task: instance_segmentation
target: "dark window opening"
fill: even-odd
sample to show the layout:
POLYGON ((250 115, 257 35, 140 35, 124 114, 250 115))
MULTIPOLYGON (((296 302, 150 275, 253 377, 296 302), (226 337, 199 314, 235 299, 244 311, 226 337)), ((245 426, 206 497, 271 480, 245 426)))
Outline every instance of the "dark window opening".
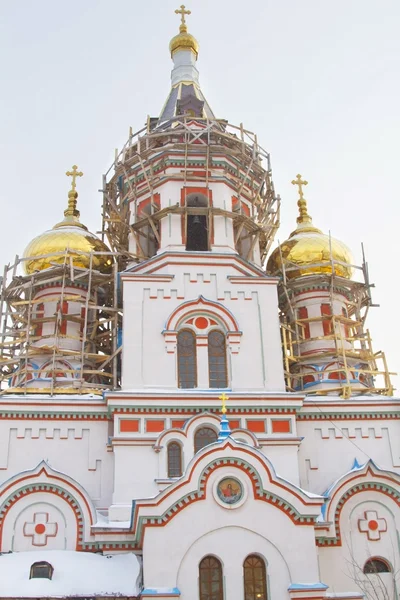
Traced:
POLYGON ((208 334, 208 351, 209 373, 209 384, 210 388, 223 388, 227 387, 227 368, 226 345, 225 335, 222 332, 213 330, 208 334))
POLYGON ((264 561, 256 555, 250 555, 245 559, 243 567, 244 571, 244 600, 267 600, 266 570, 264 561))
POLYGON ((30 579, 35 578, 46 578, 51 580, 54 570, 51 564, 44 562, 39 562, 32 564, 30 571, 30 579))
POLYGON ((217 441, 217 433, 210 427, 202 427, 196 431, 194 439, 195 453, 196 453, 204 447, 217 441))
POLYGON ((194 209, 198 208, 203 210, 208 207, 208 200, 204 197, 189 195, 186 202, 187 208, 192 209, 187 215, 186 250, 191 251, 209 251, 209 230, 208 215, 202 214, 200 210, 198 215, 194 209))
POLYGON ((140 220, 148 217, 148 224, 137 230, 138 235, 137 240, 140 247, 138 252, 142 253, 145 258, 150 258, 156 254, 160 245, 160 221, 154 221, 151 216, 160 209, 157 204, 148 204, 145 206, 139 206, 138 216, 140 220))
POLYGON ((382 559, 372 558, 367 561, 364 566, 363 570, 364 574, 374 574, 391 572, 391 569, 387 562, 382 559))
POLYGON ((223 600, 224 595, 223 592, 223 584, 222 567, 221 562, 216 558, 211 556, 207 556, 200 562, 199 569, 200 600, 223 600))
POLYGON ((180 388, 193 388, 197 387, 197 375, 196 352, 196 340, 193 332, 189 330, 183 330, 178 333, 177 342, 178 368, 178 384, 180 388))
POLYGON ((168 446, 167 455, 168 453, 168 477, 180 477, 182 474, 182 453, 180 444, 176 442, 171 442, 168 446))

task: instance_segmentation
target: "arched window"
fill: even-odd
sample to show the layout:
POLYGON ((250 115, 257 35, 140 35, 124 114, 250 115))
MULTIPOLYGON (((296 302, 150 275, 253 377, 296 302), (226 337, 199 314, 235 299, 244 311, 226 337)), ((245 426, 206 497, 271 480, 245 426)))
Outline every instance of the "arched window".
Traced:
POLYGON ((43 561, 41 562, 37 562, 32 564, 30 571, 30 579, 35 578, 46 578, 51 580, 54 570, 51 564, 43 561))
POLYGON ((200 600, 223 600, 223 579, 221 562, 216 558, 212 556, 207 556, 200 562, 199 569, 200 600))
POLYGON ((217 441, 217 433, 210 427, 200 427, 196 432, 194 438, 194 448, 196 453, 204 447, 208 445, 217 441))
POLYGON ((249 555, 245 560, 243 565, 244 573, 244 600, 267 600, 266 570, 264 561, 258 555, 249 555))
MULTIPOLYGON (((148 220, 148 224, 143 226, 140 230, 137 231, 138 235, 137 239, 140 245, 140 248, 145 258, 149 258, 155 255, 160 245, 160 234, 159 230, 160 226, 160 221, 153 221, 148 220)), ((145 200, 138 206, 138 220, 144 219, 147 217, 151 218, 152 214, 159 209, 158 205, 154 203, 147 205, 145 200)))
POLYGON ((176 442, 172 442, 168 444, 167 452, 168 462, 168 477, 180 477, 182 474, 182 453, 180 444, 176 442))
POLYGON ((177 340, 178 370, 178 384, 180 388, 193 388, 197 387, 197 375, 196 352, 196 341, 194 333, 189 330, 182 330, 178 333, 177 340))
POLYGON ((390 566, 384 559, 378 558, 370 558, 365 564, 363 570, 364 574, 373 574, 386 573, 391 572, 390 566))
POLYGON ((209 251, 209 228, 208 217, 206 209, 208 208, 208 201, 206 197, 193 194, 191 194, 187 197, 186 204, 188 209, 187 213, 186 230, 186 250, 193 251, 209 251))
POLYGON ((225 336, 221 331, 214 330, 209 333, 208 338, 208 352, 209 374, 209 384, 210 388, 223 388, 227 387, 227 369, 226 346, 226 341, 225 336))

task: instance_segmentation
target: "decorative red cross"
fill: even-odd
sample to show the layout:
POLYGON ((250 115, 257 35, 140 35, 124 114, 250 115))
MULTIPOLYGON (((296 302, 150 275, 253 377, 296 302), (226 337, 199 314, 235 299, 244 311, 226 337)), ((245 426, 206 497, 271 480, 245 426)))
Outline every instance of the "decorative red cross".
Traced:
POLYGON ((58 527, 57 523, 49 523, 49 514, 44 512, 38 512, 33 514, 33 522, 25 522, 23 529, 24 536, 32 538, 32 546, 46 546, 48 537, 54 537, 57 535, 58 527))
POLYGON ((365 511, 364 515, 365 519, 359 519, 358 522, 359 530, 362 532, 367 533, 368 540, 372 541, 376 541, 381 539, 381 533, 386 532, 387 530, 387 524, 385 518, 378 518, 378 513, 375 511, 365 511))

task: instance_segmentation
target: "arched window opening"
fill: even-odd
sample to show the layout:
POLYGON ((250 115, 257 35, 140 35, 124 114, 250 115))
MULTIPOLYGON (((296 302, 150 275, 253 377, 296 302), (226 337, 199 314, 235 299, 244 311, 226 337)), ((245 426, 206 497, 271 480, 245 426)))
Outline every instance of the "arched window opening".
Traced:
POLYGON ((200 600, 223 600, 223 578, 221 562, 216 558, 212 556, 207 556, 200 562, 199 569, 200 600))
POLYGON ((51 564, 44 561, 38 562, 32 564, 30 571, 30 579, 35 578, 46 578, 51 580, 54 570, 51 564))
POLYGON ((186 233, 186 250, 191 251, 209 251, 209 227, 208 216, 205 209, 208 208, 208 201, 206 197, 193 194, 190 194, 187 198, 186 202, 187 210, 186 233))
POLYGON ((217 441, 217 434, 213 428, 209 427, 202 427, 196 431, 194 438, 194 448, 196 453, 204 447, 217 441))
POLYGON ((193 388, 197 387, 197 375, 196 352, 196 341, 194 333, 189 330, 183 330, 178 333, 177 340, 178 370, 178 384, 180 388, 193 388))
POLYGON ((264 561, 258 555, 249 555, 245 560, 243 565, 244 573, 244 600, 267 600, 266 570, 264 561))
POLYGON ((67 319, 66 315, 68 314, 68 301, 57 301, 56 315, 55 328, 55 333, 57 333, 57 328, 59 334, 63 335, 67 335, 67 319))
POLYGON ((168 477, 180 477, 182 474, 182 452, 180 444, 176 442, 171 442, 168 446, 167 452, 168 462, 168 477))
POLYGON ((149 217, 148 224, 137 231, 140 248, 145 257, 148 258, 154 256, 159 248, 160 242, 160 222, 158 221, 150 220, 153 213, 158 211, 160 209, 156 204, 152 205, 149 203, 144 207, 139 206, 138 216, 139 220, 149 217))
MULTIPOLYGON (((243 218, 238 219, 234 217, 233 224, 233 228, 235 248, 240 256, 245 260, 250 261, 254 259, 254 249, 256 238, 254 237, 254 233, 250 232, 245 226, 245 222, 243 218)), ((236 198, 234 198, 232 204, 232 212, 242 215, 242 217, 246 217, 250 216, 250 209, 244 200, 240 201, 236 198)))
POLYGON ((363 570, 364 574, 373 574, 386 573, 391 572, 390 566, 384 559, 378 558, 370 558, 365 564, 363 570))
POLYGON ((227 387, 227 367, 226 344, 226 339, 224 334, 217 330, 209 332, 208 339, 208 352, 209 374, 209 384, 210 388, 223 388, 227 387))

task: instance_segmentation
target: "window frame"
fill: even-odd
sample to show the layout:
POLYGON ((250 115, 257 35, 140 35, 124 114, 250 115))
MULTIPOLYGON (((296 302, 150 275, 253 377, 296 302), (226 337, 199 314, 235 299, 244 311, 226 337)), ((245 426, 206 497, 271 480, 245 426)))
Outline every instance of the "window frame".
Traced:
POLYGON ((218 432, 211 426, 207 424, 204 424, 197 428, 195 432, 194 433, 193 439, 194 451, 195 454, 201 450, 205 447, 211 444, 216 442, 218 438, 218 432), (205 444, 199 448, 197 448, 196 441, 198 435, 201 430, 207 430, 212 431, 215 436, 215 439, 205 444))
POLYGON ((167 446, 167 474, 168 478, 178 478, 182 476, 183 472, 183 459, 182 446, 179 442, 175 440, 171 440, 167 446), (170 463, 170 453, 171 447, 177 447, 179 450, 179 474, 171 474, 172 469, 170 463))
POLYGON ((33 563, 30 568, 30 574, 29 579, 45 579, 52 580, 53 572, 54 574, 54 568, 51 564, 46 561, 38 561, 34 563, 33 563), (46 567, 47 569, 48 575, 43 576, 34 574, 35 568, 40 569, 38 568, 42 569, 46 567))
POLYGON ((265 560, 259 555, 255 553, 247 555, 243 562, 243 576, 244 600, 256 600, 257 598, 261 598, 261 600, 268 600, 267 570, 265 560), (254 587, 257 582, 255 575, 255 568, 262 570, 261 585, 262 589, 261 591, 263 595, 261 597, 257 595, 260 592, 254 587), (246 570, 251 572, 251 576, 252 582, 254 589, 253 591, 246 591, 246 570), (250 560, 255 560, 259 561, 259 566, 246 566, 246 562, 250 560))
POLYGON ((198 569, 199 577, 199 600, 224 600, 224 585, 223 566, 220 559, 213 555, 205 555, 199 563, 198 569), (205 567, 201 566, 207 561, 210 561, 212 560, 218 563, 213 568, 218 570, 217 579, 213 579, 213 574, 207 576, 206 580, 203 579, 204 575, 211 572, 212 568, 210 567, 205 567), (216 583, 217 580, 219 589, 217 591, 213 590, 211 584, 216 583), (205 583, 208 589, 203 593, 202 586, 205 583))
MULTIPOLYGON (((227 348, 227 344, 226 333, 219 329, 213 329, 209 331, 207 336, 208 358, 208 366, 209 388, 212 389, 224 389, 228 387, 228 371, 227 348), (224 381, 225 385, 219 385, 211 386, 211 360, 212 356, 210 352, 210 336, 216 333, 221 335, 223 340, 223 354, 221 354, 224 360, 223 364, 224 374, 224 381)), ((214 356, 218 358, 216 354, 214 356)))
POLYGON ((178 332, 176 345, 177 351, 177 381, 179 389, 194 389, 198 387, 198 380, 197 357, 197 341, 195 332, 191 329, 187 328, 183 328, 178 332), (181 360, 180 349, 179 338, 183 333, 190 334, 193 340, 193 381, 194 385, 187 386, 182 385, 181 377, 182 373, 181 364, 180 365, 181 360))
POLYGON ((377 556, 374 556, 367 559, 363 567, 363 574, 368 575, 380 575, 384 573, 390 573, 392 572, 392 568, 389 562, 385 559, 381 557, 377 556), (367 571, 365 570, 367 566, 368 565, 372 565, 372 563, 379 563, 385 566, 387 570, 375 570, 367 571))

